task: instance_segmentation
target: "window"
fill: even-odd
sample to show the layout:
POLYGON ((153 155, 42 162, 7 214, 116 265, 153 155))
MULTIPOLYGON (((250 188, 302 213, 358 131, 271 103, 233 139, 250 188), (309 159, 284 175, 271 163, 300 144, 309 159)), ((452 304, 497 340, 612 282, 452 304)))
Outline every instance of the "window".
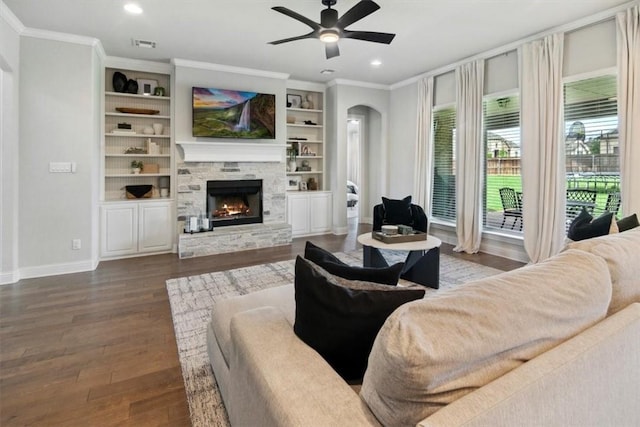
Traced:
POLYGON ((433 180, 431 212, 433 217, 443 221, 455 223, 456 215, 455 188, 456 188, 455 151, 455 137, 456 115, 455 107, 444 107, 446 108, 435 109, 433 113, 433 139, 434 145, 433 180))
POLYGON ((484 135, 485 149, 485 177, 483 223, 485 228, 522 234, 522 190, 521 167, 520 125, 519 112, 520 108, 518 95, 513 96, 487 97, 483 102, 484 135))
POLYGON ((619 193, 620 189, 617 102, 617 82, 614 74, 565 83, 564 88, 565 145, 567 192, 567 225, 584 207, 595 216, 607 210, 617 214, 619 207, 619 193))

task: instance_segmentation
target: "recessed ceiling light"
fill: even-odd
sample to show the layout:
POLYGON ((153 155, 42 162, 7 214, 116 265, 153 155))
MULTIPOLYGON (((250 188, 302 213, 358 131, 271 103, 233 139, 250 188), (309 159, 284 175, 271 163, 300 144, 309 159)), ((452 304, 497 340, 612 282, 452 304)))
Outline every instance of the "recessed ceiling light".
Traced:
POLYGON ((335 72, 335 70, 329 69, 324 69, 320 71, 320 73, 326 75, 331 74, 335 72))
POLYGON ((143 12, 142 8, 138 5, 134 3, 127 3, 129 4, 125 4, 124 8, 128 13, 135 14, 140 14, 143 12))
POLYGON ((370 65, 373 67, 380 67, 382 65, 382 61, 377 59, 370 61, 370 65))

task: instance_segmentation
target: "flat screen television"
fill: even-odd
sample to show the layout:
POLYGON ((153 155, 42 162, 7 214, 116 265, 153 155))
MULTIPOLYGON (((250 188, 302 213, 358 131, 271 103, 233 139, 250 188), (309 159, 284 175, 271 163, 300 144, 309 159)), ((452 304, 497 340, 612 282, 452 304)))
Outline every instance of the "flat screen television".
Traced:
POLYGON ((192 87, 192 136, 197 137, 230 138, 263 139, 275 139, 275 95, 233 90, 210 88, 192 87))

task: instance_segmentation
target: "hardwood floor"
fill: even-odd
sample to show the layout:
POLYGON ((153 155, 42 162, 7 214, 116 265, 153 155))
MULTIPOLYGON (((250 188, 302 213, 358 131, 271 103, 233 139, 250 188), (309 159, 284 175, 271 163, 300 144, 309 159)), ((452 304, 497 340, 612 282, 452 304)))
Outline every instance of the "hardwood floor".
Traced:
MULTIPOLYGON (((167 279, 290 259, 303 252, 306 239, 302 238, 287 246, 191 259, 179 260, 175 254, 169 254, 102 262, 95 271, 19 281, 16 285, 0 286, 0 426, 30 425, 90 426, 118 425, 189 426, 190 422, 165 284, 167 279)), ((308 239, 330 251, 349 251, 357 248, 356 235, 370 230, 370 226, 353 224, 347 236, 324 235, 308 239)), ((518 268, 522 263, 484 254, 470 255, 453 254, 451 245, 443 245, 441 252, 504 270, 518 268)))

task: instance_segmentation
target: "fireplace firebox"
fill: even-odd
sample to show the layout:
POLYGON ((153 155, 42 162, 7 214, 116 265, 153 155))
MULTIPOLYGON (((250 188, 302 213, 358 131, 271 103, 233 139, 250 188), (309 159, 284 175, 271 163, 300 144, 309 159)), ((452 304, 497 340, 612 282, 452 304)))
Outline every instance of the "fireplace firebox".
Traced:
POLYGON ((213 222, 213 227, 258 223, 263 223, 262 180, 215 180, 213 181, 207 181, 207 210, 209 217, 213 222))

